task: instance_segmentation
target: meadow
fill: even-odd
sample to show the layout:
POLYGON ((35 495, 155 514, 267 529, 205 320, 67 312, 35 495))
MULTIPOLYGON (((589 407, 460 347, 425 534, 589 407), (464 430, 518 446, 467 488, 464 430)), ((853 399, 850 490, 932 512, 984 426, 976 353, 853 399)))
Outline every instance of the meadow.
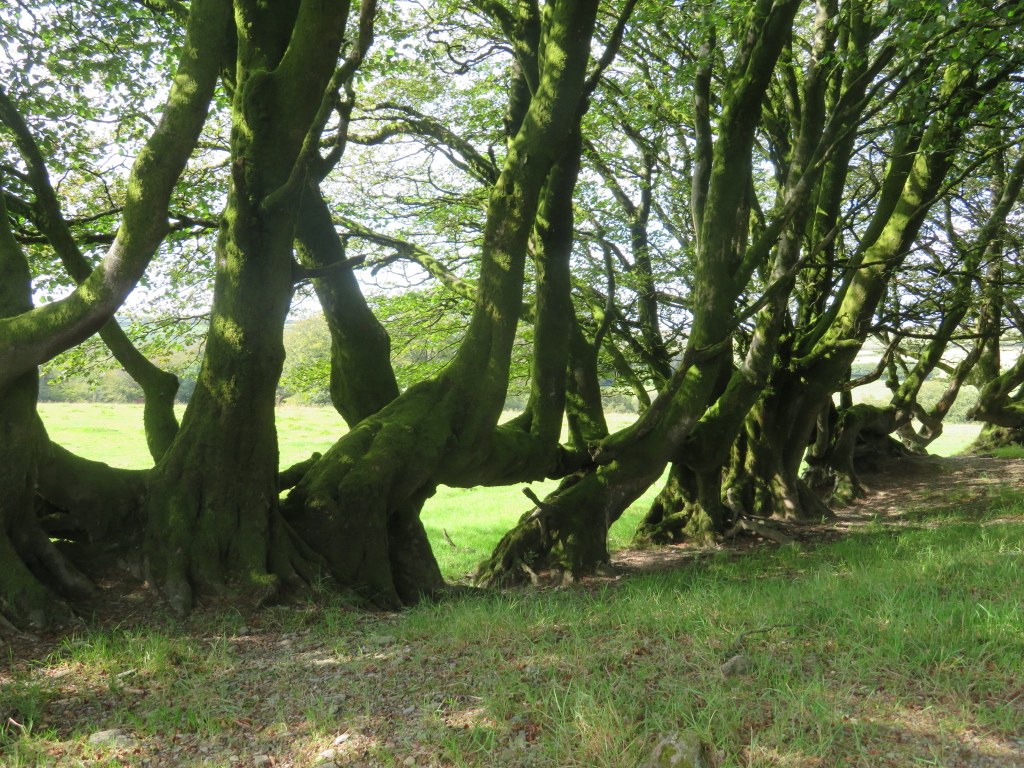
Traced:
POLYGON ((682 732, 707 744, 712 768, 816 768, 930 765, 957 768, 1024 766, 1024 628, 1019 591, 1024 568, 1024 496, 1012 489, 989 511, 922 510, 918 525, 896 527, 877 521, 833 544, 762 548, 746 555, 714 550, 678 571, 597 580, 567 589, 520 588, 388 614, 371 614, 327 601, 246 612, 207 605, 185 621, 165 617, 147 594, 128 595, 137 614, 113 624, 95 624, 39 644, 33 655, 10 653, 0 669, 0 763, 7 768, 173 768, 180 766, 322 768, 637 768, 664 734, 682 732), (753 666, 746 673, 727 677, 720 666, 739 653, 753 666), (96 744, 89 738, 112 728, 122 732, 119 742, 96 744))
MULTIPOLYGON (((456 580, 464 578, 531 505, 521 492, 521 485, 507 487, 441 488, 425 505, 422 518, 445 577, 456 580), (452 547, 444 534, 445 530, 456 546, 452 547)), ((118 467, 138 469, 148 468, 152 463, 146 450, 141 406, 120 404, 74 403, 42 403, 39 410, 51 438, 80 455, 118 467)), ((348 428, 334 409, 284 405, 277 410, 281 464, 283 468, 307 458, 314 452, 327 450, 348 428)), ((610 537, 612 548, 625 546, 644 512, 658 491, 656 486, 633 505, 613 527, 610 537)), ((624 414, 610 414, 609 423, 614 430, 627 425, 636 416, 624 414)), ((541 497, 558 483, 551 481, 530 484, 541 497)))

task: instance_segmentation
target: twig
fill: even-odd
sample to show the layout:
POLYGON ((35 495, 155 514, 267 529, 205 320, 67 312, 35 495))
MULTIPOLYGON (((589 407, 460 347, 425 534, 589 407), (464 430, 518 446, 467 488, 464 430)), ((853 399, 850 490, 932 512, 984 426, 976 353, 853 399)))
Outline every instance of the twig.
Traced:
POLYGON ((446 529, 442 529, 443 537, 452 548, 458 551, 462 551, 472 553, 476 552, 476 550, 471 548, 465 547, 461 547, 456 544, 448 533, 446 529))
POLYGON ((764 633, 776 629, 790 627, 799 627, 811 632, 810 628, 805 625, 797 623, 785 623, 772 625, 762 628, 743 632, 738 635, 731 649, 736 650, 740 648, 744 639, 750 635, 764 633))
POLYGON ((536 505, 536 510, 527 518, 525 522, 531 522, 536 521, 540 530, 543 546, 548 547, 548 520, 552 515, 554 511, 554 506, 540 500, 530 487, 524 487, 521 492, 532 502, 536 505))

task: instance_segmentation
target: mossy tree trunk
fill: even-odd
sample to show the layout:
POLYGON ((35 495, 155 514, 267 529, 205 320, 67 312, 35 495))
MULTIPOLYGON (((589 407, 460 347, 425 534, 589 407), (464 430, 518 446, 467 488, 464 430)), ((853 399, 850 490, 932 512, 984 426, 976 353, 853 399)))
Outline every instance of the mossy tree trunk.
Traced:
MULTIPOLYGON (((979 86, 977 75, 958 64, 943 70, 936 91, 945 108, 925 117, 908 110, 907 116, 918 121, 899 134, 878 198, 878 203, 854 261, 858 269, 849 272, 832 307, 793 334, 787 364, 776 369, 765 395, 749 416, 744 448, 733 461, 727 486, 734 489, 740 498, 766 513, 796 519, 821 519, 823 504, 799 476, 800 460, 814 439, 818 416, 830 405, 832 394, 839 390, 870 329, 873 316, 892 275, 905 258, 944 182, 973 110, 998 81, 998 77, 979 86), (752 469, 750 461, 778 464, 782 458, 782 467, 767 473, 752 469)), ((857 433, 868 414, 855 410, 846 423, 846 435, 833 456, 843 464, 831 483, 834 495, 850 499, 864 493, 850 463, 857 433)), ((895 411, 886 421, 899 426, 895 411)))
POLYGON ((607 533, 611 523, 660 476, 667 463, 674 458, 729 376, 735 303, 749 276, 743 250, 746 238, 736 238, 737 211, 746 210, 744 202, 750 180, 752 148, 759 112, 776 60, 788 36, 798 2, 758 3, 748 17, 749 31, 734 68, 712 157, 702 215, 693 293, 694 321, 682 362, 654 402, 633 426, 603 440, 592 463, 567 480, 536 509, 524 515, 517 527, 508 533, 478 570, 478 583, 497 584, 521 580, 532 570, 551 569, 564 581, 608 567, 607 533))
POLYGON ((544 9, 525 3, 519 18, 497 14, 516 51, 507 159, 490 194, 473 318, 455 358, 436 379, 419 383, 361 422, 327 452, 289 496, 285 509, 289 521, 324 559, 338 584, 356 589, 380 605, 396 606, 414 601, 435 589, 433 558, 411 511, 441 483, 464 486, 538 479, 555 470, 568 349, 568 253, 547 246, 561 237, 565 224, 563 190, 574 182, 579 153, 572 138, 582 116, 581 99, 597 5, 593 0, 559 0, 544 9), (535 321, 541 338, 535 348, 534 387, 544 388, 517 422, 496 429, 505 399, 511 352, 522 303, 528 240, 534 236, 539 282, 535 321), (551 218, 537 215, 540 208, 556 211, 551 218), (544 222, 560 231, 544 232, 544 222))
MULTIPOLYGON (((105 257, 68 297, 33 309, 27 262, 11 235, 6 208, 0 214, 0 409, 0 465, 0 593, 6 610, 39 626, 71 615, 57 596, 81 597, 93 594, 93 586, 60 555, 36 519, 35 498, 40 460, 46 460, 47 440, 34 409, 38 393, 38 366, 88 337, 106 324, 133 288, 168 230, 167 210, 172 191, 194 147, 205 120, 218 74, 231 6, 222 0, 197 0, 191 5, 188 26, 177 71, 160 121, 141 149, 129 176, 121 226, 105 257)), ((60 215, 46 200, 45 170, 16 108, 3 93, 0 120, 15 136, 45 217, 60 215)), ((60 249, 59 237, 58 223, 48 233, 60 249)))
POLYGON ((169 230, 167 211, 172 192, 194 148, 206 119, 223 58, 231 9, 227 0, 198 0, 190 5, 188 25, 176 72, 160 120, 138 154, 128 178, 120 227, 104 258, 71 294, 63 298, 0 321, 0 389, 29 371, 89 337, 109 321, 136 284, 169 230))
MULTIPOLYGON (((28 170, 27 178, 35 197, 34 205, 25 206, 34 223, 53 249, 70 277, 79 285, 88 279, 93 268, 80 250, 63 215, 58 197, 52 186, 43 155, 29 127, 7 95, 0 89, 0 120, 11 132, 28 170)), ((173 439, 178 427, 173 405, 179 384, 175 375, 159 368, 138 351, 115 319, 110 319, 99 330, 99 334, 115 358, 141 387, 145 398, 144 421, 147 443, 154 461, 160 458, 173 439)))
MULTIPOLYGON (((92 586, 56 549, 38 523, 34 506, 39 458, 45 446, 45 433, 41 430, 36 411, 38 392, 38 371, 33 367, 0 389, 0 613, 42 628, 53 621, 67 621, 72 615, 64 599, 89 597, 94 591, 92 586)), ((27 260, 11 234, 3 191, 0 187, 0 319, 31 311, 31 277, 27 260)))
POLYGON ((190 610, 196 590, 246 594, 259 602, 275 596, 284 588, 299 586, 312 577, 309 552, 290 536, 278 510, 278 456, 274 413, 276 388, 284 360, 283 329, 293 290, 293 239, 302 190, 334 93, 328 86, 336 66, 350 6, 346 0, 324 3, 292 0, 267 6, 237 5, 236 12, 237 61, 232 108, 232 181, 216 247, 217 270, 210 325, 199 379, 174 442, 152 472, 145 512, 147 527, 144 548, 150 579, 179 611, 190 610))
POLYGON ((719 466, 703 474, 698 474, 681 462, 675 462, 671 465, 669 477, 634 534, 634 541, 639 544, 665 544, 687 539, 704 545, 717 540, 733 521, 733 515, 722 499, 722 474, 719 466))
POLYGON ((1024 379, 1024 355, 1005 371, 1000 371, 1000 314, 1005 305, 1019 331, 1024 322, 1024 316, 1016 304, 1007 300, 1002 285, 1002 253, 1005 243, 1005 227, 1007 214, 1020 195, 1024 179, 1024 156, 1020 156, 999 189, 992 189, 994 194, 1002 193, 982 233, 990 235, 985 253, 990 265, 985 285, 985 298, 979 325, 982 337, 988 337, 980 354, 979 377, 985 382, 976 405, 970 413, 971 418, 984 422, 984 428, 969 449, 973 452, 989 451, 994 448, 1024 444, 1024 390, 1020 387, 1024 379))
MULTIPOLYGON (((916 400, 928 376, 934 371, 975 301, 977 283, 983 264, 994 264, 1000 259, 1002 236, 1008 215, 1018 198, 1024 178, 1024 159, 1018 161, 1007 178, 1002 178, 997 157, 994 177, 998 180, 991 191, 995 204, 977 235, 969 242, 957 242, 963 262, 962 272, 955 278, 944 306, 942 318, 932 337, 885 407, 861 404, 842 409, 830 428, 826 448, 808 453, 809 472, 815 487, 840 503, 847 503, 865 493, 857 470, 877 471, 915 449, 920 451, 942 432, 942 419, 954 402, 961 386, 983 351, 985 336, 994 330, 995 316, 990 298, 982 308, 979 330, 982 338, 958 366, 944 394, 930 411, 926 411, 916 400), (889 436, 899 433, 908 447, 904 448, 889 436), (922 429, 918 432, 911 421, 916 418, 922 421, 922 429)), ((982 412, 990 401, 983 398, 977 410, 982 412)), ((987 394, 994 395, 995 387, 987 394)))
MULTIPOLYGON (((400 395, 390 358, 390 340, 386 331, 369 308, 351 268, 345 264, 345 247, 336 231, 326 202, 317 190, 307 190, 304 196, 296 236, 296 248, 302 265, 312 270, 325 269, 327 274, 313 280, 331 335, 331 400, 351 428, 377 413, 400 395)), ((433 486, 426 484, 421 491, 395 507, 382 531, 374 533, 387 539, 387 564, 391 583, 400 602, 414 604, 422 594, 435 594, 444 589, 445 583, 419 517, 423 501, 433 493, 433 486)), ((292 521, 314 542, 317 533, 297 517, 292 521)), ((367 592, 372 599, 379 594, 372 588, 367 592)), ((335 573, 341 582, 346 582, 346 576, 335 573)))

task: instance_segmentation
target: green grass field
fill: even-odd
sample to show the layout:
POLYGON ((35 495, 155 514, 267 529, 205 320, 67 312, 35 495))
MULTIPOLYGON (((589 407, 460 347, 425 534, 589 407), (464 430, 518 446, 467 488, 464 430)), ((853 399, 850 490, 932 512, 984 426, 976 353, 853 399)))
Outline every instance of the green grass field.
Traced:
POLYGON ((121 766, 239 768, 263 754, 294 768, 330 761, 337 766, 464 768, 637 768, 662 734, 684 731, 710 744, 715 768, 936 765, 952 768, 1024 765, 1024 613, 1019 602, 1024 565, 1024 499, 1017 493, 997 510, 963 517, 937 514, 918 527, 875 526, 828 546, 768 548, 742 557, 722 552, 676 572, 632 577, 589 588, 534 590, 527 587, 390 614, 366 614, 341 606, 282 607, 246 615, 208 609, 187 621, 151 620, 144 626, 82 629, 41 658, 0 661, 0 764, 8 768, 121 766), (130 748, 91 745, 90 733, 120 727, 134 740, 130 748), (748 674, 724 678, 718 666, 740 652, 754 665, 748 674))

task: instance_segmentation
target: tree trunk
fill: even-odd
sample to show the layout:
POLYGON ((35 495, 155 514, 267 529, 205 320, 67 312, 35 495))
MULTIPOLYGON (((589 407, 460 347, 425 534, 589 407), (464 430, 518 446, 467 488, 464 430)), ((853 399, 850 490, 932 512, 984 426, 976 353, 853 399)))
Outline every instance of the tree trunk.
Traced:
POLYGON ((722 501, 721 468, 705 473, 697 473, 682 463, 673 463, 668 479, 634 534, 634 542, 638 544, 667 544, 687 539, 702 544, 709 544, 719 539, 732 523, 732 513, 722 501))
POLYGON ((760 107, 784 41, 788 38, 797 2, 757 5, 748 18, 750 28, 731 74, 732 80, 713 154, 691 296, 694 318, 684 358, 659 395, 635 425, 603 440, 594 454, 595 465, 584 468, 575 483, 566 482, 505 536, 477 573, 479 584, 498 584, 521 579, 527 565, 536 573, 534 565, 556 571, 563 580, 601 571, 609 564, 606 541, 608 527, 659 477, 669 460, 674 458, 715 397, 729 371, 735 303, 747 280, 738 278, 746 245, 745 237, 736 237, 738 211, 744 210, 751 169, 751 153, 760 107))
MULTIPOLYGON (((0 613, 41 628, 52 622, 69 620, 73 616, 63 599, 89 597, 95 593, 93 586, 62 556, 39 525, 34 508, 38 466, 45 439, 36 411, 38 395, 38 370, 33 368, 0 388, 0 613)), ((3 190, 0 188, 0 318, 11 317, 32 310, 31 277, 27 260, 11 234, 3 190)))
POLYGON ((747 417, 742 433, 735 443, 729 468, 725 479, 726 495, 738 509, 747 514, 793 520, 819 520, 823 517, 832 517, 832 513, 800 476, 800 464, 815 429, 820 406, 816 410, 810 403, 827 403, 827 398, 809 397, 799 382, 790 381, 790 387, 774 388, 788 377, 783 374, 774 376, 770 395, 761 399, 747 417))
POLYGON ((174 442, 152 472, 144 511, 147 528, 143 547, 150 583, 162 590, 176 611, 189 611, 196 590, 244 594, 261 603, 313 578, 311 552, 291 536, 279 513, 278 455, 275 422, 276 388, 284 360, 283 327, 293 291, 293 240, 302 192, 321 132, 330 113, 331 82, 348 16, 348 2, 319 3, 284 2, 237 10, 237 77, 232 108, 232 180, 216 249, 217 269, 210 327, 198 383, 174 442))
MULTIPOLYGON (((502 483, 543 478, 558 459, 557 441, 562 399, 555 400, 559 413, 552 419, 551 407, 534 408, 515 424, 496 429, 506 395, 511 352, 522 303, 528 241, 538 225, 537 212, 556 163, 565 162, 572 149, 570 134, 582 115, 580 98, 597 7, 593 0, 560 0, 550 5, 540 25, 540 38, 516 50, 522 57, 538 56, 521 63, 518 73, 539 78, 524 115, 510 123, 517 125, 502 172, 490 193, 473 319, 454 359, 436 379, 413 386, 375 414, 365 418, 327 452, 289 496, 284 509, 289 520, 325 561, 339 586, 354 589, 380 605, 397 606, 444 587, 416 515, 417 506, 441 483, 459 486, 502 483)), ((567 348, 563 337, 560 352, 537 348, 536 370, 557 371, 559 394, 564 390, 567 348)), ((550 311, 546 298, 538 308, 537 327, 547 326, 560 305, 557 296, 550 311)), ((568 280, 555 288, 555 292, 568 292, 568 280)), ((538 287, 538 294, 547 294, 549 285, 538 287)))
POLYGON ((309 578, 309 568, 288 537, 278 512, 278 456, 275 420, 276 389, 284 359, 283 327, 291 296, 291 229, 278 220, 259 229, 224 232, 217 250, 221 258, 230 260, 232 271, 218 271, 211 321, 201 373, 175 441, 151 474, 145 512, 147 530, 144 548, 151 583, 161 587, 176 610, 187 611, 193 601, 193 588, 223 592, 232 583, 259 601, 276 594, 282 586, 297 586, 299 578, 309 578))

